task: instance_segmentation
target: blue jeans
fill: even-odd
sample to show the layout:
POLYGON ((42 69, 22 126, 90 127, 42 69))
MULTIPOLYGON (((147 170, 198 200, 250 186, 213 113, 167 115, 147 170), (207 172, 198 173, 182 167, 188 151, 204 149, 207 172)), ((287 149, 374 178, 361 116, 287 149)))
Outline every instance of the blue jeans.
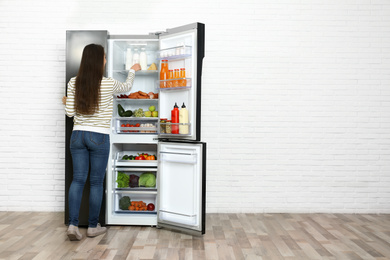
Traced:
POLYGON ((73 167, 73 179, 69 191, 69 224, 71 225, 78 226, 78 222, 80 207, 84 186, 88 176, 89 166, 90 168, 90 189, 88 226, 93 228, 97 226, 100 212, 103 195, 103 183, 106 171, 109 153, 110 142, 108 134, 104 134, 86 131, 73 131, 71 136, 70 145, 70 150, 72 155, 73 167))

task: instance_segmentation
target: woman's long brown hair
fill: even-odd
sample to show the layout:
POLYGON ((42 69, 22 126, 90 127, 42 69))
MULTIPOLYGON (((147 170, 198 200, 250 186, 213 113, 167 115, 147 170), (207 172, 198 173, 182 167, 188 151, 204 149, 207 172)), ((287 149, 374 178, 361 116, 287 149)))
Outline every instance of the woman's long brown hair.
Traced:
POLYGON ((91 115, 95 113, 99 109, 100 89, 101 81, 103 77, 104 69, 104 49, 101 45, 91 44, 85 47, 83 51, 82 57, 79 70, 76 79, 75 102, 75 108, 76 112, 82 114, 87 115, 91 115))

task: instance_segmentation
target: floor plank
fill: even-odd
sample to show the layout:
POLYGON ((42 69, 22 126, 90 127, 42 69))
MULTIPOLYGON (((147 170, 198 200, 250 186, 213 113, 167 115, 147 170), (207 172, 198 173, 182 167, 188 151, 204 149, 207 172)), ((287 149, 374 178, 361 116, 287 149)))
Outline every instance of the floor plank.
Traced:
MULTIPOLYGON (((0 259, 32 259, 36 260, 45 259, 104 259, 109 260, 142 259, 185 259, 192 260, 205 259, 216 260, 241 259, 245 260, 288 259, 310 260, 315 259, 372 259, 379 260, 390 259, 390 215, 360 214, 223 214, 206 214, 206 234, 200 237, 152 227, 130 226, 109 226, 106 234, 93 238, 85 238, 81 241, 69 241, 66 235, 66 227, 63 223, 64 216, 62 212, 0 212, 0 259)), ((81 233, 86 236, 86 228, 80 228, 81 233)))

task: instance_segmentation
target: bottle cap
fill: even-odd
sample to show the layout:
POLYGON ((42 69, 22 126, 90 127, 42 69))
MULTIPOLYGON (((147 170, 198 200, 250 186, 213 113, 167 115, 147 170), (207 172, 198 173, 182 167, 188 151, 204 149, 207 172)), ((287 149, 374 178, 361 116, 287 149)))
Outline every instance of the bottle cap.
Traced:
POLYGON ((183 101, 182 109, 183 108, 185 108, 186 107, 183 101))

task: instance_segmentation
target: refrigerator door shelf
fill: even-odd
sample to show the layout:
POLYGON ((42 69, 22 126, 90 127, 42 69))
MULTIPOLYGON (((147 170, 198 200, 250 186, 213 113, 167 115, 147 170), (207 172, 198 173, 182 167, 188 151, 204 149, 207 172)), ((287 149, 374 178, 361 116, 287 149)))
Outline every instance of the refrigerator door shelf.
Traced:
POLYGON ((156 81, 156 88, 160 90, 177 90, 190 89, 191 87, 191 78, 175 78, 177 79, 161 80, 156 81), (179 81, 178 85, 179 84, 180 85, 182 80, 186 80, 186 83, 181 85, 183 85, 184 86, 172 86, 175 84, 174 81, 179 81), (170 86, 168 87, 162 87, 165 85, 170 86))
POLYGON ((183 46, 179 46, 171 48, 163 49, 159 51, 157 55, 159 60, 169 60, 167 61, 175 60, 184 59, 192 57, 192 46, 188 46, 182 45, 183 46))
MULTIPOLYGON (((191 135, 190 131, 191 127, 191 124, 189 123, 158 123, 159 135, 166 138, 169 137, 185 136, 189 136, 191 135), (167 131, 167 126, 171 128, 172 128, 173 125, 182 126, 188 126, 188 132, 187 134, 183 134, 179 132, 179 134, 172 134, 171 131, 167 131)), ((179 130, 180 132, 180 127, 179 130)))

